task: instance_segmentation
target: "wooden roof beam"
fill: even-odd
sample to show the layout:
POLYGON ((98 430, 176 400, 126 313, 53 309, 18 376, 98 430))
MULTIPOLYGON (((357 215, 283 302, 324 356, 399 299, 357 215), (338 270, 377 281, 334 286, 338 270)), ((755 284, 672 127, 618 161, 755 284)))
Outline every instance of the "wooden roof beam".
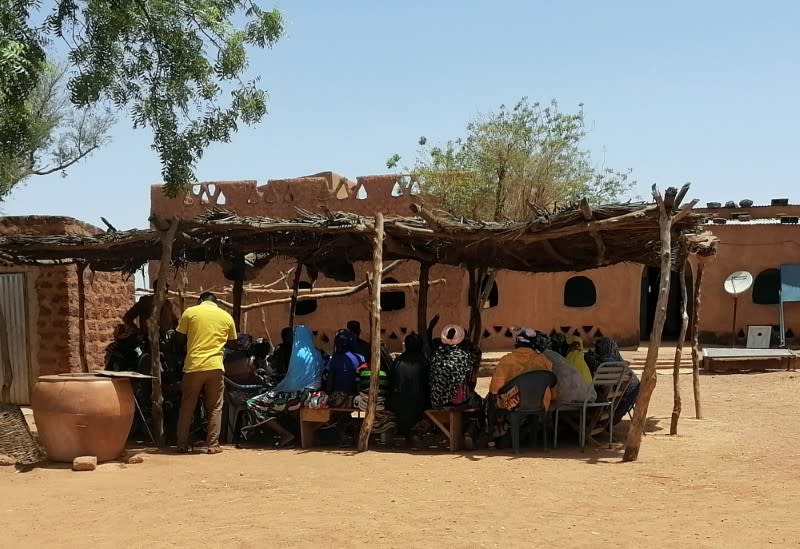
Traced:
POLYGON ((597 228, 593 219, 593 213, 590 205, 587 199, 583 198, 580 202, 580 209, 584 218, 587 222, 588 229, 595 243, 597 253, 597 257, 596 261, 598 266, 604 265, 605 257, 606 247, 601 235, 597 228))

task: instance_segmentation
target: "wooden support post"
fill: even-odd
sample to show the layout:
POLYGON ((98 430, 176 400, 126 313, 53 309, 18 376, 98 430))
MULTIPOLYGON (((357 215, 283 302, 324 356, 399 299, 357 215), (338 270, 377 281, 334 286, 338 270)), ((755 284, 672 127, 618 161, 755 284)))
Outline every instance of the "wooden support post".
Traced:
POLYGON ((234 320, 237 332, 241 331, 242 309, 243 280, 246 267, 244 257, 240 256, 235 258, 233 267, 231 271, 233 281, 232 288, 232 316, 234 320))
POLYGON ((233 281, 232 295, 233 307, 232 315, 234 320, 237 331, 241 331, 242 309, 243 285, 243 280, 239 278, 233 281))
POLYGON ((673 381, 674 401, 670 427, 670 435, 677 435, 677 428, 682 409, 682 401, 680 387, 680 368, 689 321, 687 310, 687 306, 688 296, 686 280, 686 265, 688 262, 688 255, 682 266, 680 273, 681 303, 681 327, 675 353, 673 367, 673 381))
POLYGON ((699 329, 701 302, 701 290, 704 268, 704 258, 698 257, 698 262, 694 284, 694 292, 692 322, 691 330, 692 350, 692 366, 693 392, 695 407, 696 419, 703 419, 700 391, 700 385, 699 366, 700 362, 699 339, 699 329))
POLYGON ((467 335, 474 343, 479 337, 477 333, 479 329, 478 325, 480 322, 480 311, 479 306, 480 292, 479 281, 481 276, 478 269, 468 269, 469 280, 468 289, 469 294, 470 316, 467 335))
POLYGON ((665 200, 653 184, 652 192, 658 207, 661 245, 661 266, 660 285, 653 328, 650 335, 649 345, 645 365, 640 384, 640 388, 633 416, 627 437, 623 461, 635 461, 638 457, 643 433, 647 417, 649 402, 657 382, 656 364, 666 317, 670 284, 670 275, 672 258, 671 247, 671 225, 672 215, 671 211, 674 196, 667 196, 665 200))
POLYGON ((167 278, 171 262, 173 245, 178 227, 178 218, 171 218, 169 228, 160 235, 161 253, 157 282, 152 307, 148 321, 148 332, 150 359, 151 363, 152 393, 151 431, 158 445, 163 446, 165 442, 163 424, 163 399, 161 381, 160 339, 160 324, 161 310, 167 295, 167 278))
POLYGON ((86 320, 85 303, 86 299, 85 292, 85 283, 84 279, 86 264, 82 262, 77 264, 77 281, 78 315, 79 349, 79 361, 82 372, 89 372, 86 347, 86 320))
POLYGON ((299 258, 295 270, 292 288, 292 293, 290 301, 290 311, 288 325, 290 328, 294 328, 294 326, 300 281, 302 274, 303 266, 302 262, 299 258))
POLYGON ((380 300, 382 276, 382 258, 384 234, 384 221, 382 213, 377 213, 375 217, 375 227, 373 255, 373 267, 371 275, 370 311, 371 360, 370 367, 371 375, 367 408, 359 435, 358 446, 359 452, 368 450, 369 440, 377 409, 377 402, 379 383, 381 337, 381 317, 380 300))
POLYGON ((427 336, 426 332, 428 319, 427 318, 429 281, 431 265, 428 263, 420 262, 420 268, 418 294, 417 334, 425 340, 427 336))
POLYGON ((0 358, 2 361, 3 383, 0 389, 0 403, 11 403, 11 397, 10 393, 13 380, 13 371, 11 363, 10 348, 7 320, 2 306, 0 306, 0 358))

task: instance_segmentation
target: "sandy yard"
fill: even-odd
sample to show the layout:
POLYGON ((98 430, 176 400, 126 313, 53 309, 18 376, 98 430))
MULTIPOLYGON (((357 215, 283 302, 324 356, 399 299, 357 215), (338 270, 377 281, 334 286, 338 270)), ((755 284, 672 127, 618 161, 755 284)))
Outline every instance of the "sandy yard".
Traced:
POLYGON ((671 401, 671 378, 662 373, 651 407, 651 431, 643 443, 639 463, 620 464, 621 448, 579 451, 573 446, 546 453, 536 449, 517 457, 507 454, 463 454, 375 451, 359 455, 333 450, 229 450, 218 456, 150 454, 142 465, 103 464, 95 472, 77 473, 60 468, 38 469, 24 474, 7 467, 0 469, 0 547, 354 547, 358 546, 415 547, 600 547, 748 547, 800 545, 797 511, 800 507, 799 426, 792 418, 800 388, 800 373, 703 376, 706 421, 692 420, 691 377, 683 376, 684 393, 689 393, 679 437, 667 436, 671 401))

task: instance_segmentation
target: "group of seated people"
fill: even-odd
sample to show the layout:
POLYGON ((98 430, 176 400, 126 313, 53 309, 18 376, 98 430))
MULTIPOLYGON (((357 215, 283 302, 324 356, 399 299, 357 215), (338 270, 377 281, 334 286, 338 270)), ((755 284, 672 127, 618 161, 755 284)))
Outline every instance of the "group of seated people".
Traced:
MULTIPOLYGON (((405 339, 403 352, 394 359, 381 344, 376 419, 372 427, 375 434, 390 432, 401 436, 414 446, 430 427, 423 418, 426 409, 459 407, 464 410, 466 423, 464 444, 468 449, 479 444, 503 441, 508 429, 504 411, 514 408, 518 401, 512 391, 504 391, 506 384, 517 376, 532 370, 551 370, 559 381, 545 396, 545 408, 557 401, 594 401, 598 396, 592 381, 594 372, 601 363, 623 360, 614 341, 605 337, 598 338, 589 352, 584 352, 582 338, 560 334, 549 335, 529 328, 517 329, 515 336, 515 349, 500 359, 494 371, 486 398, 475 392, 482 352, 467 338, 463 327, 447 325, 437 339, 432 337, 436 316, 425 335, 409 334, 405 339)), ((256 394, 233 394, 245 402, 250 419, 243 432, 265 426, 280 437, 275 446, 289 445, 295 438, 296 426, 286 414, 303 406, 334 409, 330 427, 341 444, 347 444, 348 435, 355 436, 350 410, 366 410, 371 376, 369 343, 361 339, 360 323, 351 321, 335 334, 331 356, 315 346, 313 332, 304 325, 283 329, 280 345, 271 353, 263 346, 258 354, 251 354, 247 368, 228 367, 244 356, 231 350, 226 358, 226 375, 237 384, 262 386, 263 390, 256 394)), ((615 411, 615 424, 633 407, 638 391, 637 377, 627 367, 627 389, 615 411)))

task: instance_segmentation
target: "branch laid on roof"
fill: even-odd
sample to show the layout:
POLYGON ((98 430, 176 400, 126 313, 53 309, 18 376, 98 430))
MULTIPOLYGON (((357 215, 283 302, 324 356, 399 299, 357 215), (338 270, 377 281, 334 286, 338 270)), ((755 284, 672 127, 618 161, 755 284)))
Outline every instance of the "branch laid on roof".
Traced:
MULTIPOLYGON (((415 210, 418 216, 385 216, 386 258, 424 261, 432 264, 467 265, 477 268, 501 268, 534 272, 543 271, 581 270, 623 262, 633 262, 656 266, 660 265, 659 248, 658 210, 655 204, 617 204, 591 207, 587 203, 558 209, 526 222, 481 222, 430 211, 418 204, 415 210)), ((349 263, 372 259, 373 218, 357 214, 326 211, 321 214, 298 209, 298 217, 292 220, 241 216, 216 208, 195 219, 181 219, 179 236, 175 243, 172 260, 181 263, 219 261, 250 253, 263 254, 265 258, 281 257, 302 258, 313 266, 338 256, 349 263)), ((157 230, 148 229, 93 235, 17 235, 0 238, 0 260, 13 264, 27 264, 56 261, 60 263, 89 262, 94 270, 130 271, 161 256, 157 230)), ((680 236, 698 234, 703 216, 692 212, 693 202, 678 207, 673 220, 673 231, 676 243, 680 236)), ((714 244, 701 238, 692 249, 710 255, 714 251, 703 248, 714 244)), ((686 192, 674 190, 663 195, 679 205, 686 192)), ((152 225, 163 226, 163 219, 155 216, 152 225)), ((676 251, 676 261, 680 260, 684 252, 676 251)))
POLYGON ((565 265, 569 265, 570 261, 558 252, 554 247, 552 243, 548 240, 543 240, 542 244, 547 253, 557 261, 565 265))

